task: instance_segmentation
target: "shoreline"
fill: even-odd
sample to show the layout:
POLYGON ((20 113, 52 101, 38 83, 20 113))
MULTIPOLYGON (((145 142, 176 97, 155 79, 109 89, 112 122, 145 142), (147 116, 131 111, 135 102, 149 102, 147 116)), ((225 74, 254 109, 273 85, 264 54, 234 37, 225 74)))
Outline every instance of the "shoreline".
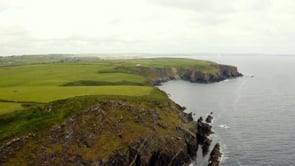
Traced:
MULTIPOLYGON (((220 157, 215 158, 213 162, 215 162, 213 165, 217 163, 218 163, 219 166, 224 160, 224 153, 221 145, 222 145, 220 141, 216 139, 217 137, 215 134, 215 130, 214 132, 213 126, 215 118, 213 118, 213 112, 212 112, 210 113, 205 114, 206 118, 205 123, 210 125, 212 128, 210 131, 213 134, 208 135, 208 137, 207 137, 210 141, 211 142, 208 148, 209 148, 209 150, 206 155, 203 154, 202 149, 203 148, 198 148, 197 152, 196 153, 196 159, 192 161, 189 165, 190 166, 199 166, 198 161, 202 160, 201 161, 201 165, 210 165, 208 161, 210 157, 210 155, 213 151, 215 146, 219 143, 220 147, 217 153, 218 155, 219 153, 220 157), (211 117, 210 121, 208 123, 207 119, 209 117, 211 117)), ((169 94, 164 90, 160 89, 160 90, 165 92, 169 98, 171 100, 177 103, 176 101, 171 98, 171 94, 169 94)), ((200 117, 199 118, 194 115, 194 121, 197 122, 198 122, 200 118, 202 118, 202 116, 200 117)), ((188 112, 186 109, 183 111, 189 114, 192 114, 192 112, 188 112)), ((156 86, 156 87, 160 86, 163 86, 161 85, 156 86)), ((185 105, 182 107, 186 107, 185 105)), ((204 145, 200 145, 198 146, 202 146, 204 145)), ((227 78, 226 80, 228 80, 227 78)), ((186 81, 185 79, 184 81, 186 81)), ((225 81, 224 79, 223 81, 225 81)), ((167 82, 169 82, 168 80, 167 82)), ((218 83, 217 81, 216 83, 218 83)), ((217 127, 219 127, 218 125, 217 127)))
MULTIPOLYGON (((169 96, 158 88, 154 88, 156 84, 171 80, 179 79, 196 83, 210 83, 222 81, 226 79, 242 76, 234 66, 220 65, 212 62, 204 61, 195 61, 180 59, 152 59, 148 60, 130 60, 129 62, 117 61, 103 62, 114 64, 109 70, 104 69, 94 74, 109 75, 112 73, 119 73, 137 78, 132 75, 139 75, 145 78, 139 85, 152 88, 149 94, 141 96, 83 96, 54 101, 37 108, 33 107, 28 108, 28 118, 24 118, 27 124, 27 119, 31 120, 34 125, 34 117, 42 119, 37 122, 44 123, 44 126, 31 127, 30 122, 27 129, 24 133, 16 131, 10 135, 17 138, 9 141, 9 137, 3 138, 8 140, 7 145, 8 148, 0 148, 1 155, 0 162, 15 162, 32 163, 30 162, 43 163, 49 162, 53 164, 61 160, 65 163, 93 163, 97 162, 102 165, 119 164, 127 165, 131 163, 155 165, 164 165, 168 163, 175 165, 189 164, 196 156, 198 147, 202 147, 202 152, 211 155, 210 148, 213 140, 208 138, 212 131, 212 127, 202 120, 194 121, 191 113, 183 112, 184 108, 175 103, 169 96), (26 136, 29 132, 36 133, 32 137, 26 136), (33 157, 33 151, 38 153, 33 157), (45 151, 41 148, 46 146, 45 151), (17 162, 16 158, 22 159, 17 162), (46 122, 49 118, 50 123, 46 122), (38 143, 38 146, 32 146, 38 143), (94 154, 92 151, 98 151, 94 154)), ((93 86, 97 83, 102 86, 106 86, 113 80, 111 79, 105 82, 80 81, 78 85, 93 86)), ((117 84, 123 85, 131 83, 122 81, 117 84)))

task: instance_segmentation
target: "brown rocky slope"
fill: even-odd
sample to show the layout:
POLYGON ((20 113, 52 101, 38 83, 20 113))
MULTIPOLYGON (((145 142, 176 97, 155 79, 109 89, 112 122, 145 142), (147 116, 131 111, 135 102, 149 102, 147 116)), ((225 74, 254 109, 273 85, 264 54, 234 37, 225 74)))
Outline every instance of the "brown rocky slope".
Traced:
MULTIPOLYGON (((196 152, 198 147, 196 137, 197 125, 188 114, 184 113, 182 108, 166 97, 159 100, 155 100, 148 98, 142 98, 107 97, 99 99, 77 112, 70 115, 61 122, 54 125, 44 130, 18 137, 5 142, 0 149, 0 165, 187 165, 196 156, 196 152)), ((52 113, 57 113, 61 107, 52 105, 52 113)), ((59 106, 71 101, 70 99, 63 101, 59 101, 59 106)))

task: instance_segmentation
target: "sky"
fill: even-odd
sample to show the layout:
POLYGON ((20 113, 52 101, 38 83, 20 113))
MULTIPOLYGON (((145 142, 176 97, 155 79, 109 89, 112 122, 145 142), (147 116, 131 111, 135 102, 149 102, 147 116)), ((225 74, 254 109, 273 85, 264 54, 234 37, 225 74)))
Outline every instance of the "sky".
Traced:
POLYGON ((255 53, 278 54, 295 54, 295 0, 290 0, 0 0, 0 56, 31 54, 74 53, 255 53))

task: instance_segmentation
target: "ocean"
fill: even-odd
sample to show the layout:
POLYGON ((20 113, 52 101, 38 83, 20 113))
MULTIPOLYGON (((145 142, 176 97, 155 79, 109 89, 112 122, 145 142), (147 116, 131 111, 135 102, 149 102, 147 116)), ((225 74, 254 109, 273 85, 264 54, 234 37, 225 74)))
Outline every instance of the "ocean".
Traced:
MULTIPOLYGON (((191 56, 186 58, 202 59, 209 60, 219 63, 237 66, 240 72, 245 75, 242 77, 228 80, 216 83, 206 84, 191 83, 185 81, 177 80, 169 81, 158 88, 163 90, 177 103, 187 108, 186 112, 193 112, 196 120, 201 116, 205 118, 208 113, 213 112, 214 119, 213 123, 213 127, 215 134, 211 136, 215 142, 220 142, 223 155, 221 165, 228 166, 287 166, 295 165, 295 56, 293 56, 240 55, 222 56, 191 56)), ((206 165, 205 158, 204 161, 199 160, 198 165, 206 165)))

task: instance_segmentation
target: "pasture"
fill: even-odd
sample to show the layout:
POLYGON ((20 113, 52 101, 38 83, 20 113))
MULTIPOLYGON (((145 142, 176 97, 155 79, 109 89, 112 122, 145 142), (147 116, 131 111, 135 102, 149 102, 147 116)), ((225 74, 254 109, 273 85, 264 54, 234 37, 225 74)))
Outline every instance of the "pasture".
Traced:
POLYGON ((90 61, 88 57, 84 62, 83 59, 74 62, 67 57, 67 61, 57 57, 49 58, 46 56, 38 56, 38 60, 43 63, 36 64, 37 60, 30 63, 32 56, 21 56, 19 57, 5 57, 0 59, 0 64, 3 64, 0 68, 0 114, 22 109, 22 105, 26 103, 48 103, 57 100, 88 95, 103 95, 142 96, 149 95, 154 88, 150 84, 149 79, 149 69, 156 70, 167 67, 178 67, 189 68, 193 67, 197 70, 204 72, 216 72, 216 68, 212 66, 213 62, 185 59, 174 59, 167 58, 145 59, 111 60, 99 60, 97 59, 90 61), (148 70, 139 70, 141 69, 148 69, 148 70))
POLYGON ((0 70, 0 100, 7 102, 0 102, 0 114, 15 110, 22 109, 20 103, 32 102, 41 103, 47 103, 56 100, 78 96, 91 95, 118 95, 137 96, 148 95, 153 88, 148 86, 143 86, 147 80, 141 76, 133 74, 113 72, 111 73, 100 73, 101 70, 113 70, 116 65, 109 62, 98 62, 94 63, 83 63, 39 64, 1 67, 0 70), (64 86, 65 84, 73 82, 78 82, 80 81, 93 82, 99 84, 98 86, 64 86))

